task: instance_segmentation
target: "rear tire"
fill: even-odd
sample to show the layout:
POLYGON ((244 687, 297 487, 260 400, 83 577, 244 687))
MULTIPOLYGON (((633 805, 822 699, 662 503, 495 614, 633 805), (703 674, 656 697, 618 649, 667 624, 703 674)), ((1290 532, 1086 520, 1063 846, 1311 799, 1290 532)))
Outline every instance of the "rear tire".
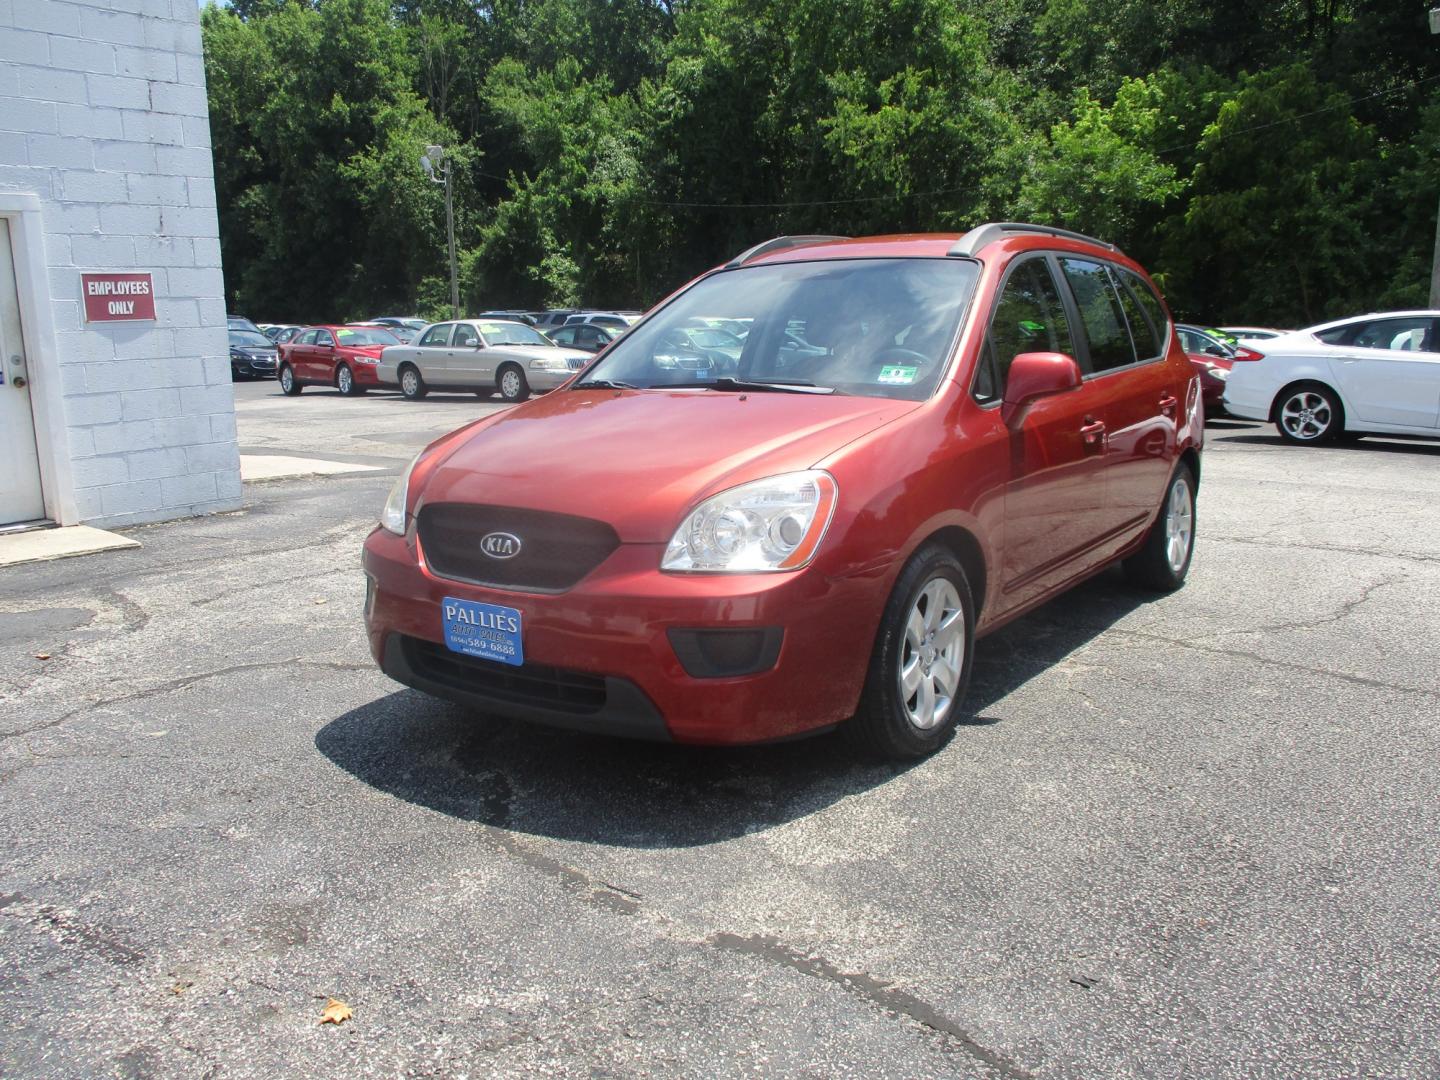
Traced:
POLYGON ((948 742, 957 722, 971 675, 975 619, 973 597, 963 566, 948 549, 932 544, 922 547, 903 568, 882 613, 858 712, 841 727, 846 738, 864 754, 895 760, 909 760, 929 755, 948 742))
POLYGON ((508 402, 516 403, 526 400, 531 392, 524 371, 516 365, 510 364, 502 368, 497 377, 497 386, 503 399, 508 402))
POLYGON ((408 400, 422 400, 428 393, 428 389, 418 369, 412 365, 406 364, 400 368, 398 374, 401 393, 408 400))
POLYGON ((1287 387, 1276 399, 1274 407, 1274 423, 1282 438, 1295 445, 1315 445, 1325 443, 1342 435, 1344 431, 1344 418, 1343 407, 1335 391, 1321 383, 1310 382, 1287 387))
POLYGON ((287 364, 281 366, 278 377, 280 389, 286 396, 298 396, 304 387, 295 376, 291 367, 287 364))
POLYGON ((1173 473, 1160 510, 1146 537, 1143 547, 1123 563, 1124 571, 1131 582, 1143 588, 1164 592, 1176 591, 1184 584, 1193 555, 1196 516, 1195 483, 1191 469, 1182 462, 1173 473))

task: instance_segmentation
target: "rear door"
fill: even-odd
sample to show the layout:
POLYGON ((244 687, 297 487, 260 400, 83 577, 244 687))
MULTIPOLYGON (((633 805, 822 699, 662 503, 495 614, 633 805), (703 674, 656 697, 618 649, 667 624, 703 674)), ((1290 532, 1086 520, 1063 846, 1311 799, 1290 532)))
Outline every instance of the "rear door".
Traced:
POLYGON ((1090 370, 1085 379, 1098 390, 1096 419, 1102 422, 1107 499, 1093 555, 1098 562, 1108 561, 1144 529, 1159 506, 1174 458, 1179 415, 1190 370, 1188 360, 1182 374, 1164 359, 1169 342, 1168 319, 1163 333, 1154 326, 1145 308, 1159 308, 1159 302, 1138 277, 1126 274, 1145 290, 1145 305, 1120 276, 1120 270, 1095 259, 1065 255, 1058 260, 1085 334, 1090 370))
POLYGON ((1424 316, 1380 318, 1322 332, 1320 336, 1330 347, 1329 366, 1348 408, 1357 420, 1378 425, 1424 429, 1440 426, 1440 343, 1436 339, 1436 319, 1424 316))
MULTIPOLYGON (((1106 505, 1103 444, 1097 432, 1103 389, 1088 381, 1078 389, 1036 400, 1009 432, 1011 468, 1005 494, 1003 571, 1006 608, 1026 603, 1073 577, 1102 528, 1106 505)), ((1009 268, 992 314, 974 396, 984 405, 1000 405, 1008 372, 1014 357, 1024 352, 1053 351, 1071 355, 1085 369, 1084 349, 1058 287, 1053 260, 1043 253, 1022 255, 1009 268)))

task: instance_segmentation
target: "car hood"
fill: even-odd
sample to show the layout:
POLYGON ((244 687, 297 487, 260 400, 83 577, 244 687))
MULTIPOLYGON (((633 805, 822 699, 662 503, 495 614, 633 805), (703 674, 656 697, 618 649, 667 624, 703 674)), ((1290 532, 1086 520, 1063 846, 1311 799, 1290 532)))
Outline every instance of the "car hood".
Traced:
POLYGON ((356 353, 364 355, 368 357, 379 358, 384 348, 391 347, 395 347, 381 344, 363 346, 357 345, 345 345, 339 346, 339 351, 346 353, 356 353))
POLYGON ((625 542, 667 542, 686 511, 701 498, 748 480, 809 468, 853 440, 918 408, 917 402, 834 395, 700 391, 622 391, 594 389, 558 391, 494 418, 461 442, 427 477, 419 499, 423 502, 470 502, 564 513, 607 521, 625 542))

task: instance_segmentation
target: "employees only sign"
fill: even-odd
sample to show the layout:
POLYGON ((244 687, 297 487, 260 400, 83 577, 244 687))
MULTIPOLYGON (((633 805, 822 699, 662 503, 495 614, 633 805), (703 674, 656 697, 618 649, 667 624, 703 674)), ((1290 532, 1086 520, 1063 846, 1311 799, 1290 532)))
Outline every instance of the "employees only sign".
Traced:
POLYGON ((156 316, 152 274, 148 272, 131 272, 127 273, 82 273, 82 286, 86 322, 154 320, 156 316))

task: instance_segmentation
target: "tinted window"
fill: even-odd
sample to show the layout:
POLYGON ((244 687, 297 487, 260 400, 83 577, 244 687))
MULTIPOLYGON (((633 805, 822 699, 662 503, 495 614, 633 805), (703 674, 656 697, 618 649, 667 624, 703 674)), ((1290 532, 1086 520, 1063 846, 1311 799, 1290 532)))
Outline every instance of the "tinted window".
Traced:
POLYGON ((1407 317, 1354 323, 1317 334, 1322 341, 1332 344, 1389 351, 1414 351, 1431 349, 1434 345, 1428 340, 1432 320, 1427 317, 1407 317))
POLYGON ((563 345, 573 345, 577 339, 578 330, 575 328, 560 328, 548 332, 551 339, 557 343, 563 345))
POLYGON ((320 346, 333 346, 334 340, 330 332, 324 329, 320 329, 316 331, 315 343, 320 346))
POLYGON ((982 401, 1003 397, 1006 378, 1014 357, 1024 352, 1051 351, 1074 356, 1075 350, 1067 317, 1047 261, 1044 257, 1027 259, 1010 272, 996 305, 974 394, 982 401))
POLYGON ((836 260, 754 265, 710 275, 616 340, 589 378, 626 382, 645 389, 680 383, 706 383, 724 375, 756 381, 806 383, 864 396, 920 400, 931 395, 947 366, 958 325, 972 296, 978 264, 960 259, 897 258, 836 260), (732 334, 723 347, 705 346, 695 339, 700 318, 753 320, 743 344, 732 334))
POLYGON ((420 347, 438 347, 448 345, 452 324, 438 324, 425 333, 418 343, 420 347))
POLYGON ((1142 278, 1130 271, 1120 268, 1115 268, 1115 272, 1121 281, 1128 287, 1150 318, 1151 322, 1162 342, 1169 322, 1160 298, 1151 286, 1142 278))
POLYGON ((1091 371, 1097 373, 1135 363, 1136 358, 1119 299, 1105 266, 1089 260, 1062 258, 1060 263, 1075 300, 1088 344, 1091 371))
POLYGON ((268 347, 273 345, 272 341, 264 335, 248 331, 231 329, 229 333, 229 342, 232 347, 268 347))
POLYGON ((1137 296, 1120 278, 1118 272, 1112 267, 1112 278, 1118 286, 1118 293, 1130 331, 1137 358, 1141 361, 1155 359, 1161 356, 1163 335, 1155 328, 1165 324, 1153 322, 1151 313, 1143 308, 1137 296))
POLYGON ((471 325, 461 323, 456 325, 452 343, 454 347, 474 346, 481 343, 479 335, 471 325))

